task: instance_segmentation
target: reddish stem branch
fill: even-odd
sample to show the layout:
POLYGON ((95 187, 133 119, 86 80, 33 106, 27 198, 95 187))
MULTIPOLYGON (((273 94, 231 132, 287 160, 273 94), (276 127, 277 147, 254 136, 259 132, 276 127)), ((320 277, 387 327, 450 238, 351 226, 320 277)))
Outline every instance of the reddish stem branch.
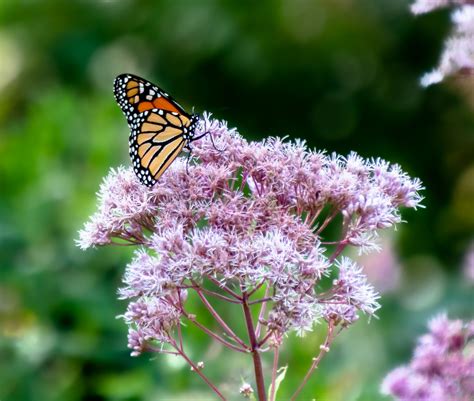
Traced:
POLYGON ((205 293, 214 297, 218 298, 227 302, 237 304, 241 304, 242 302, 243 301, 233 299, 225 296, 216 292, 212 291, 209 290, 201 287, 201 290, 205 293))
POLYGON ((132 241, 129 239, 124 238, 120 237, 116 237, 118 238, 127 241, 127 243, 122 243, 111 240, 110 244, 112 245, 119 246, 133 246, 142 245, 142 243, 137 243, 139 242, 132 241))
POLYGON ((329 263, 331 263, 340 255, 347 245, 347 241, 346 243, 344 240, 340 242, 339 243, 336 249, 329 259, 329 263))
POLYGON ((227 333, 231 338, 244 348, 248 350, 248 347, 234 332, 225 322, 217 312, 212 306, 204 295, 200 290, 195 290, 203 303, 217 322, 227 333))
POLYGON ((179 343, 180 350, 183 350, 183 339, 181 327, 180 322, 178 322, 177 327, 179 343))
MULTIPOLYGON (((177 327, 179 342, 180 350, 182 351, 184 350, 183 343, 183 339, 181 327, 181 322, 179 321, 177 325, 177 327)), ((185 314, 184 307, 181 296, 181 293, 178 289, 178 295, 179 309, 185 314)))
POLYGON ((336 216, 339 212, 339 210, 335 209, 332 213, 328 215, 322 224, 317 230, 315 233, 315 235, 319 236, 321 233, 327 226, 336 216))
POLYGON ((322 207, 318 208, 313 214, 310 213, 309 212, 305 220, 305 223, 309 225, 310 228, 313 227, 316 221, 320 214, 323 209, 322 207))
POLYGON ((334 251, 333 255, 329 258, 329 262, 332 263, 342 252, 349 242, 347 235, 348 234, 349 226, 352 216, 348 216, 350 217, 345 217, 343 221, 343 228, 341 238, 343 238, 339 241, 335 251, 334 251))
POLYGON ((263 338, 263 339, 259 341, 258 346, 261 347, 268 341, 271 336, 272 336, 273 332, 272 330, 271 330, 266 333, 266 334, 263 338))
POLYGON ((324 343, 320 347, 320 351, 316 358, 315 356, 311 365, 303 379, 303 380, 297 389, 291 397, 290 401, 294 401, 305 386, 314 370, 317 368, 323 356, 330 350, 330 346, 334 338, 334 323, 330 320, 327 333, 324 343))
POLYGON ((248 172, 246 172, 242 174, 242 179, 240 187, 240 191, 242 192, 244 188, 247 183, 248 172))
POLYGON ((263 298, 248 302, 249 305, 252 305, 260 303, 267 303, 265 302, 270 301, 274 298, 272 297, 266 297, 264 298, 263 298))
POLYGON ((187 289, 192 289, 199 290, 207 294, 225 301, 228 302, 236 304, 240 304, 243 303, 239 300, 233 299, 224 295, 220 294, 216 292, 205 288, 196 283, 196 282, 192 281, 193 285, 180 287, 180 288, 187 289))
MULTIPOLYGON (((265 315, 266 311, 267 302, 264 302, 261 307, 259 314, 256 328, 255 333, 257 338, 260 337, 261 328, 262 326, 261 322, 263 319, 265 315)), ((268 285, 265 291, 265 293, 264 298, 268 298, 268 294, 269 295, 271 290, 271 286, 269 285, 268 285)))
POLYGON ((202 372, 191 360, 184 351, 179 349, 176 343, 172 344, 179 354, 190 365, 193 371, 197 373, 206 383, 216 394, 221 400, 226 401, 226 399, 222 394, 216 387, 202 372))
POLYGON ((247 353, 249 352, 248 348, 241 348, 227 341, 223 338, 199 322, 195 320, 192 316, 188 315, 186 317, 195 325, 211 337, 225 346, 236 351, 243 353, 247 353))
POLYGON ((259 284, 254 288, 250 291, 248 292, 248 296, 249 298, 256 292, 265 284, 265 280, 261 280, 263 281, 259 283, 261 284, 259 284))
POLYGON ((242 294, 243 303, 242 305, 244 313, 252 353, 254 365, 255 376, 257 388, 258 400, 261 401, 267 401, 266 395, 263 372, 262 364, 258 348, 258 343, 254 327, 250 309, 248 303, 248 295, 245 291, 242 294))
MULTIPOLYGON (((181 302, 177 305, 171 300, 167 300, 176 308, 179 309, 182 314, 190 321, 199 328, 211 337, 225 346, 236 351, 244 353, 248 353, 249 349, 243 342, 243 349, 235 345, 230 343, 214 332, 196 320, 195 316, 188 313, 184 308, 181 302)), ((182 334, 180 326, 178 326, 178 336, 181 348, 183 348, 182 343, 182 334)))
POLYGON ((213 283, 224 291, 226 292, 234 298, 241 301, 242 299, 243 298, 229 288, 227 286, 223 285, 217 280, 211 276, 207 275, 206 277, 213 283))

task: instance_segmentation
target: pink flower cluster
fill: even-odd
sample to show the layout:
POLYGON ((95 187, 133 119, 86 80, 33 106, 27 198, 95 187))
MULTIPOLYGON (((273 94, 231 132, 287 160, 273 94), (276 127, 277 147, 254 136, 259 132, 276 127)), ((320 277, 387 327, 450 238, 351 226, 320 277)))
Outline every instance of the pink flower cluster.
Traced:
POLYGON ((382 384, 382 393, 391 396, 400 401, 470 401, 474 399, 474 321, 465 324, 460 320, 450 320, 443 314, 433 319, 429 324, 429 333, 420 337, 412 360, 409 365, 398 367, 387 376, 382 384))
POLYGON ((290 329, 305 334, 321 317, 335 324, 348 325, 356 320, 360 310, 372 316, 379 307, 377 293, 367 282, 361 267, 349 258, 339 256, 346 246, 354 246, 366 252, 376 249, 377 230, 390 227, 401 221, 399 207, 416 208, 422 199, 418 192, 422 188, 419 180, 408 177, 399 167, 378 159, 365 160, 353 152, 347 157, 309 150, 303 141, 291 142, 273 138, 258 142, 249 142, 224 123, 205 115, 197 133, 209 132, 207 136, 193 144, 194 163, 177 158, 153 188, 142 186, 130 168, 113 169, 103 182, 98 195, 98 210, 80 233, 78 244, 82 249, 111 243, 140 245, 126 271, 120 297, 131 300, 124 318, 130 327, 129 344, 135 354, 141 353, 153 341, 162 345, 170 343, 181 319, 190 317, 185 310, 187 291, 198 289, 225 299, 233 298, 252 306, 250 296, 261 297, 254 304, 268 303, 257 324, 265 328, 267 338, 281 339, 290 329))
POLYGON ((421 79, 421 85, 426 86, 441 82, 446 77, 457 74, 472 74, 474 71, 474 0, 416 0, 411 7, 411 11, 415 14, 421 14, 429 12, 436 9, 451 6, 457 6, 456 10, 452 13, 453 28, 451 37, 446 40, 443 53, 440 62, 436 68, 430 72, 425 74, 421 79))
POLYGON ((451 6, 457 6, 474 3, 470 0, 415 0, 411 7, 411 11, 415 14, 421 14, 429 12, 439 8, 443 8, 451 6))

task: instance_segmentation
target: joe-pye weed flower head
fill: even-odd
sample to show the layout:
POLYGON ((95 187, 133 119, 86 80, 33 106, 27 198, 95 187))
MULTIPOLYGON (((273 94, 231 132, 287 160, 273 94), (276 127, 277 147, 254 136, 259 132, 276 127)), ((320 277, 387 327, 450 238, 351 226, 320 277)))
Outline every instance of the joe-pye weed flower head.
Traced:
POLYGON ((152 189, 141 185, 130 168, 113 169, 104 180, 98 194, 98 210, 80 233, 79 246, 84 249, 94 246, 118 243, 138 245, 135 256, 125 271, 120 297, 131 301, 123 317, 129 326, 129 344, 135 356, 146 350, 168 352, 172 349, 182 349, 180 321, 187 320, 197 325, 218 341, 234 349, 246 352, 259 352, 279 346, 284 336, 292 330, 305 335, 321 318, 326 321, 333 332, 334 326, 345 327, 357 320, 360 311, 372 316, 379 307, 377 292, 367 281, 362 269, 355 261, 339 255, 349 245, 366 252, 376 249, 377 232, 401 222, 400 207, 415 208, 420 204, 421 181, 410 177, 398 167, 380 159, 364 159, 353 152, 346 157, 309 150, 304 141, 288 141, 278 138, 249 142, 223 122, 205 115, 196 134, 210 132, 214 145, 209 135, 193 144, 193 162, 187 169, 186 160, 177 159, 152 189), (247 324, 253 331, 249 345, 241 340, 220 318, 207 297, 243 306, 247 324), (195 291, 230 339, 222 338, 200 324, 199 317, 187 313, 186 302, 188 291, 195 291), (247 309, 259 308, 259 319, 253 323, 247 309))
POLYGON ((423 75, 420 81, 422 86, 427 86, 438 83, 451 76, 462 75, 472 75, 474 72, 474 0, 415 0, 411 6, 412 13, 417 15, 426 13, 440 8, 449 7, 455 8, 451 15, 453 26, 450 37, 445 42, 444 49, 437 67, 430 72, 423 75))
POLYGON ((441 314, 432 319, 429 324, 429 332, 419 338, 411 361, 408 365, 400 366, 388 374, 382 385, 382 392, 399 401, 469 401, 474 399, 474 321, 465 323, 460 320, 449 320, 446 314, 441 314))

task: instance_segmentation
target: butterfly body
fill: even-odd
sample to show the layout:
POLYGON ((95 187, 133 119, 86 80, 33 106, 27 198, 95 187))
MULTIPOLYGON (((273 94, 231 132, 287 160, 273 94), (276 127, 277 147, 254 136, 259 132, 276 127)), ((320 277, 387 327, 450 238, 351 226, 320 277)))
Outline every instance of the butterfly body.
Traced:
POLYGON ((195 131, 199 118, 197 114, 189 114, 163 90, 142 78, 129 74, 121 74, 115 79, 114 88, 114 95, 128 122, 130 129, 130 136, 129 141, 130 155, 135 173, 144 185, 151 186, 155 183, 184 148, 190 151, 190 143, 203 136, 195 137, 195 131))

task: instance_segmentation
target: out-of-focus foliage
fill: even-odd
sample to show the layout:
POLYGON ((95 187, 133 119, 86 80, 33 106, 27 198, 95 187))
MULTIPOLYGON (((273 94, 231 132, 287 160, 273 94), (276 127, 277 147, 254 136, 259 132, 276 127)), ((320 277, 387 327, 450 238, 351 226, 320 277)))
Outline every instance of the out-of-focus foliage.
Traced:
MULTIPOLYGON (((410 15, 405 1, 304 0, 230 1, 206 0, 132 1, 22 1, 6 0, 0 3, 0 400, 161 400, 210 399, 208 389, 175 358, 145 356, 131 359, 126 348, 126 326, 114 317, 123 312, 124 303, 116 300, 116 290, 131 250, 125 247, 82 252, 73 245, 76 232, 94 209, 95 191, 109 167, 129 163, 127 152, 128 127, 112 96, 112 83, 116 73, 135 72, 161 85, 187 107, 211 111, 250 139, 273 135, 306 138, 312 146, 346 154, 352 149, 365 156, 379 156, 402 165, 412 176, 419 176, 427 186, 424 210, 404 216, 407 221, 388 241, 394 253, 371 257, 372 277, 391 290, 383 295, 380 319, 358 323, 339 338, 300 398, 325 401, 382 400, 377 390, 384 373, 408 358, 415 338, 423 332, 427 318, 441 309, 453 317, 466 318, 473 312, 472 285, 462 277, 464 254, 474 233, 474 119, 471 81, 449 83, 423 90, 418 84, 419 75, 434 65, 449 23, 447 11, 416 18, 410 15), (388 267, 393 270, 381 276, 377 271, 388 267)), ((251 380, 250 360, 230 355, 208 342, 201 334, 191 330, 188 341, 193 358, 206 361, 206 372, 239 398, 238 391, 242 379, 251 380)), ((302 339, 291 338, 280 360, 290 366, 279 393, 283 400, 291 394, 319 346, 323 332, 302 339)))

